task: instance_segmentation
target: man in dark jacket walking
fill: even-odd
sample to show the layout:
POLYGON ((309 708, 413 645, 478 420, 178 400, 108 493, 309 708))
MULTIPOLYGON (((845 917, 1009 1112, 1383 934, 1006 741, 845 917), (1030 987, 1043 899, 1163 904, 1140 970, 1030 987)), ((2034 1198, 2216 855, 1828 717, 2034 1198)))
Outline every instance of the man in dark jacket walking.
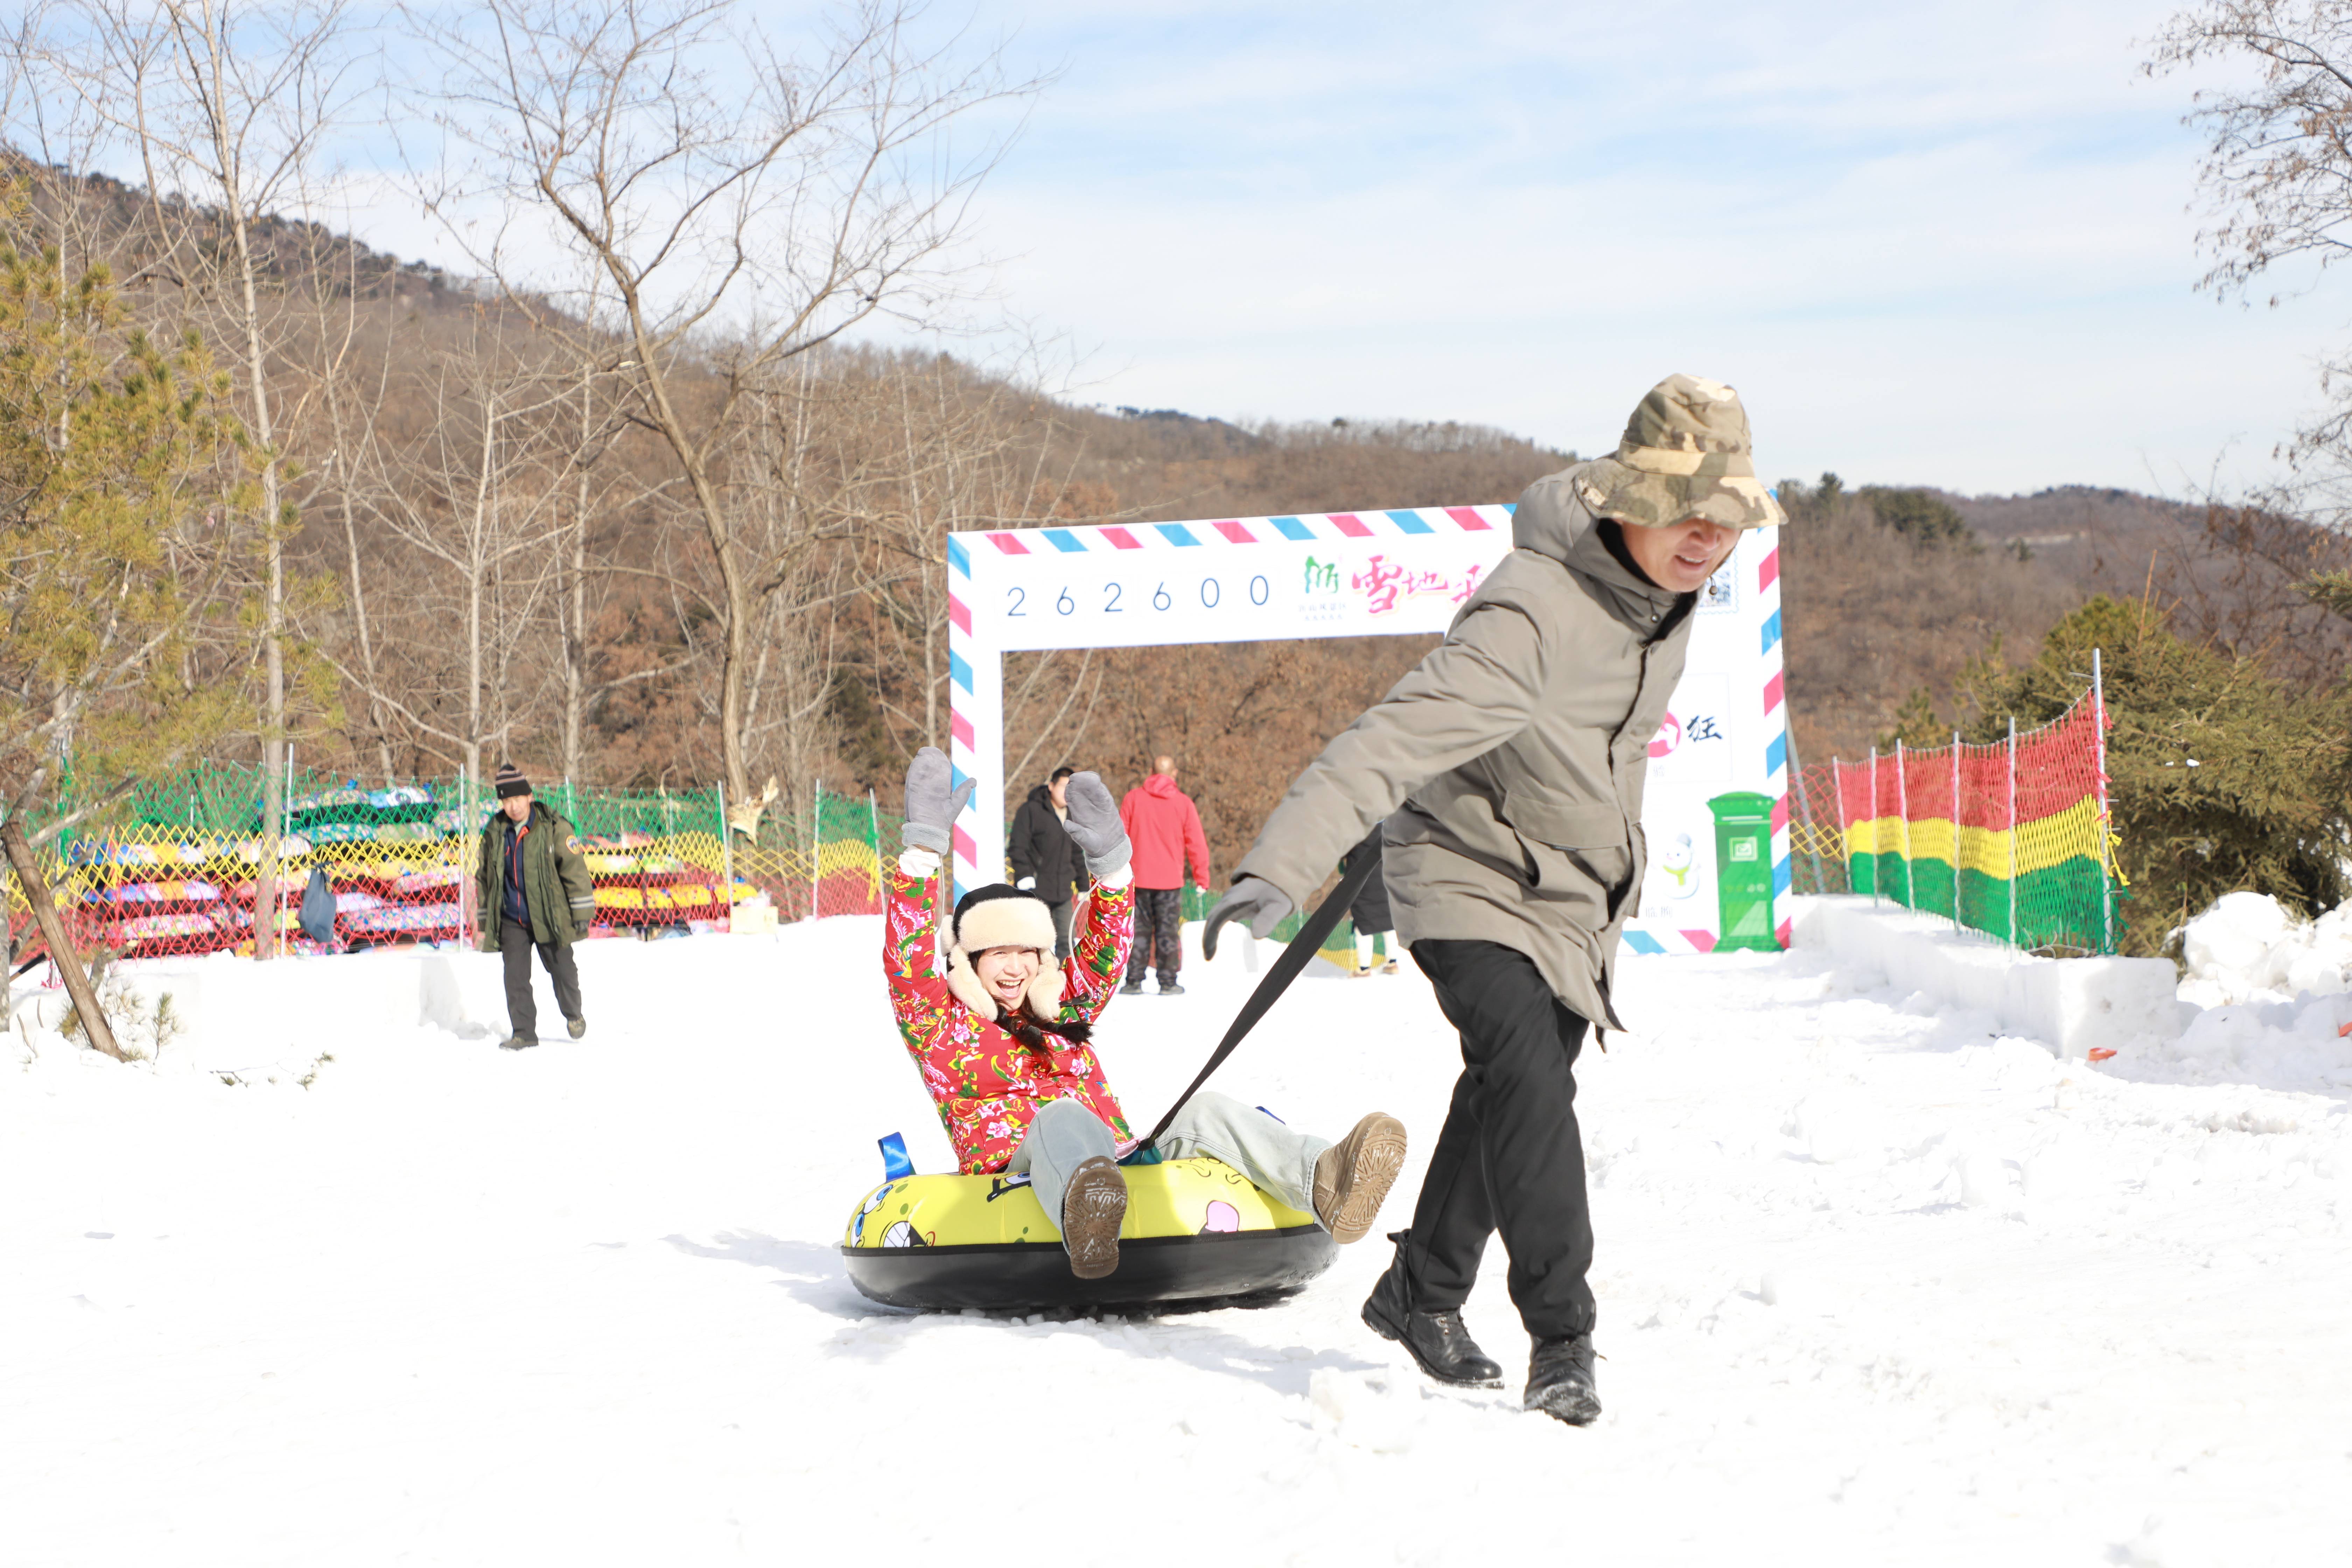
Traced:
POLYGON ((534 799, 529 780, 509 763, 499 769, 495 780, 499 806, 484 829, 478 874, 480 947, 502 953, 510 1032, 501 1047, 517 1051, 537 1046, 536 1010, 531 986, 530 954, 534 946, 551 980, 572 1038, 584 1035, 585 1024, 572 944, 589 930, 594 912, 593 888, 583 858, 572 845, 572 826, 534 799))
POLYGON ((1731 387, 1676 374, 1642 399, 1613 457, 1580 464, 1531 485, 1515 509, 1513 550, 1465 603, 1443 644, 1320 753, 1269 819, 1203 931, 1207 952, 1222 922, 1240 919, 1260 936, 1312 893, 1335 858, 1383 816, 1383 867, 1399 931, 1460 1037, 1465 1063, 1412 1222, 1362 1316, 1442 1382, 1498 1387, 1502 1372, 1469 1338, 1460 1314, 1489 1237, 1499 1229, 1509 1258, 1508 1289, 1534 1342, 1524 1403, 1576 1425, 1594 1419, 1592 1247, 1572 1069, 1589 1027, 1622 1028, 1609 999, 1619 937, 1634 910, 1646 852, 1641 825, 1647 753, 1683 669, 1696 594, 1728 557, 1741 530, 1782 522, 1780 509, 1754 474, 1748 416, 1731 387))
POLYGON ((1055 934, 1055 960, 1063 961, 1070 954, 1074 890, 1078 886, 1076 852, 1066 826, 1067 814, 1066 787, 1076 770, 1066 766, 1055 769, 1047 784, 1034 786, 1015 815, 1009 836, 1009 853, 1017 889, 1033 894, 1046 905, 1055 934))

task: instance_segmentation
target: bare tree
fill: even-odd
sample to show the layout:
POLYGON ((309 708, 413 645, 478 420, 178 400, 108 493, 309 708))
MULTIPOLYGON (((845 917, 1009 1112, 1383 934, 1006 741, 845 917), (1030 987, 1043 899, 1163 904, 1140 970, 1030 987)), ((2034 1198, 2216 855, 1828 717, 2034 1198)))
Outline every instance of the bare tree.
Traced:
MULTIPOLYGON (((1111 521, 1108 491, 1071 479, 1080 447, 1057 454, 1057 405, 1022 384, 982 376, 943 355, 897 364, 887 380, 900 444, 899 470, 888 477, 899 498, 878 534, 887 547, 872 584, 908 666, 922 668, 921 715, 907 749, 940 742, 947 674, 946 556, 950 532, 982 528, 1017 528, 1052 522, 1111 521)), ((1006 774, 1008 790, 1039 754, 1067 755, 1080 742, 1093 719, 1104 672, 1091 653, 1071 658, 1051 652, 1022 662, 1018 680, 1005 693, 1007 735, 1019 735, 1024 751, 1006 774)))
POLYGON ((717 584, 708 598, 719 637, 719 725, 726 784, 739 797, 750 791, 745 700, 760 595, 729 499, 730 453, 755 394, 787 362, 879 315, 928 322, 954 294, 961 267, 957 243, 970 197, 1002 150, 999 137, 960 157, 946 132, 975 108, 1034 91, 1034 82, 1007 83, 992 51, 960 65, 961 40, 925 49, 908 5, 872 0, 839 14, 834 37, 805 56, 785 48, 720 0, 488 0, 462 19, 409 13, 436 47, 435 90, 452 144, 470 150, 470 170, 425 194, 463 244, 468 201, 485 191, 543 226, 528 231, 510 219, 473 252, 477 263, 578 358, 614 374, 636 421, 665 443, 706 542, 717 584), (529 242, 551 243, 595 271, 611 302, 554 295, 529 242))
POLYGON ((2207 136, 2200 180, 2215 208, 2215 221, 2199 237, 2214 259, 2200 286, 2226 294, 2240 293, 2281 262, 2307 258, 2326 268, 2352 255, 2352 6, 2340 0, 2208 0, 2174 15, 2158 36, 2144 69, 2152 74, 2206 64, 2253 64, 2257 80, 2247 89, 2199 89, 2187 121, 2207 136))
MULTIPOLYGON (((328 139, 354 95, 349 0, 60 0, 26 47, 38 89, 70 96, 142 170, 157 251, 142 276, 177 287, 197 310, 222 320, 259 497, 253 516, 260 563, 262 859, 257 885, 265 902, 274 896, 289 728, 289 592, 285 546, 297 521, 286 493, 289 472, 272 361, 283 331, 270 299, 282 286, 270 242, 283 215, 301 212, 328 139), (163 212, 167 200, 184 204, 186 211, 163 212)), ((257 957, 270 958, 276 943, 257 940, 257 957)))
MULTIPOLYGON (((446 569, 450 600, 426 609, 426 619, 456 631, 457 670, 429 684, 428 691, 459 697, 456 714, 437 714, 429 697, 405 701, 377 674, 345 667, 343 674, 424 735, 441 742, 473 778, 482 778, 485 745, 507 741, 517 726, 513 652, 539 615, 552 612, 556 599, 555 558, 567 489, 551 437, 571 411, 568 387, 543 366, 525 361, 505 337, 511 312, 489 306, 478 311, 467 336, 424 372, 415 402, 425 412, 420 427, 396 450, 374 431, 361 437, 356 455, 383 523, 411 552, 446 569)), ((410 575, 412 599, 423 596, 425 573, 410 575)))
MULTIPOLYGON (((344 366, 337 366, 322 380, 330 443, 321 472, 332 484, 345 549, 345 570, 358 664, 358 682, 367 704, 366 734, 375 752, 379 773, 389 782, 394 775, 387 710, 377 665, 374 624, 370 616, 360 538, 361 493, 373 466, 367 462, 377 416, 382 410, 392 362, 388 353, 379 360, 371 382, 343 373, 344 366)), ((356 289, 352 307, 356 315, 356 289)))

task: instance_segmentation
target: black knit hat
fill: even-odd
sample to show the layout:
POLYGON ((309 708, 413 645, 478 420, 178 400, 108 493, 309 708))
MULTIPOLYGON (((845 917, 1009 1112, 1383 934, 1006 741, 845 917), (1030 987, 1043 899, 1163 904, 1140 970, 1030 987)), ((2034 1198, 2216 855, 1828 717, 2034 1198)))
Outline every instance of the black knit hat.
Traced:
POLYGON ((531 795, 533 791, 529 781, 521 772, 509 762, 499 765, 495 775, 496 795, 501 799, 531 795))

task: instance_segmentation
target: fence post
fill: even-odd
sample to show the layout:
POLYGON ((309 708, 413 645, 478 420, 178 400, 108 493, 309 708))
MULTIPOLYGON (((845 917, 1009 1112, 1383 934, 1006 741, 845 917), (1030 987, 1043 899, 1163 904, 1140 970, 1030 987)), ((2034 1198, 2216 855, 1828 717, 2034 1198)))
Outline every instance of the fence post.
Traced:
POLYGON ((1905 766, 1905 743, 1898 738, 1895 750, 1898 812, 1901 827, 1902 854, 1905 871, 1905 888, 1902 901, 1905 907, 1916 910, 1917 901, 1907 803, 1907 783, 1905 766))
POLYGON ((285 842, 290 832, 295 748, 289 739, 286 750, 284 785, 281 791, 281 817, 279 825, 278 852, 274 863, 277 868, 277 879, 270 891, 271 910, 270 914, 273 948, 279 957, 286 954, 286 943, 279 901, 282 892, 284 871, 285 842))
MULTIPOLYGON (((461 875, 459 885, 462 931, 459 936, 469 945, 478 945, 479 931, 477 875, 461 875)), ((471 827, 470 795, 470 774, 467 767, 461 763, 457 806, 458 819, 457 838, 461 846, 467 840, 471 827)), ((458 868, 462 874, 467 868, 461 847, 458 853, 458 868)))
POLYGON ((1833 755, 1832 782, 1839 827, 1838 848, 1847 870, 1849 894, 1853 891, 1851 844, 1843 793, 1843 763, 1833 755))
POLYGON ((2016 721, 2013 713, 2008 719, 2008 799, 2007 807, 2009 850, 2008 863, 2009 938, 2013 946, 2022 947, 2017 922, 2017 887, 2019 855, 2016 797, 2017 773, 2017 738, 2016 721))
POLYGON ((1880 752, 1874 744, 1871 751, 1869 763, 1870 774, 1869 778, 1873 865, 1873 895, 1874 903, 1884 896, 1884 881, 1883 864, 1884 856, 1883 833, 1878 824, 1884 819, 1880 805, 1880 752))
POLYGON ((1811 816, 1801 758, 1797 753, 1792 723, 1786 731, 1789 752, 1789 771, 1795 782, 1798 810, 1805 824, 1808 851, 1815 883, 1815 893, 1823 892, 1822 866, 1817 846, 1817 826, 1811 816))
POLYGON ((1960 912, 1962 878, 1961 740, 1960 731, 1953 731, 1952 791, 1952 874, 1954 879, 1952 916, 1957 931, 1966 927, 1960 912))
POLYGON ((718 816, 719 838, 722 854, 722 883, 721 905, 726 911, 731 934, 733 904, 732 890, 734 884, 731 864, 731 831, 726 814, 723 780, 713 785, 718 816))
POLYGON ((880 889, 883 873, 881 847, 878 825, 878 810, 874 791, 869 788, 869 827, 875 860, 874 889, 875 908, 867 912, 881 912, 880 889))
POLYGON ((819 807, 823 786, 819 784, 813 788, 810 822, 809 847, 810 891, 809 918, 816 918, 818 906, 819 868, 818 846, 819 807))
POLYGON ((2093 692, 2095 736, 2095 777, 2097 801, 2096 827, 2097 834, 2096 857, 2100 878, 2101 952, 2107 953, 2114 952, 2112 927, 2112 889, 2108 875, 2110 809, 2105 762, 2102 649, 2094 647, 2093 692))

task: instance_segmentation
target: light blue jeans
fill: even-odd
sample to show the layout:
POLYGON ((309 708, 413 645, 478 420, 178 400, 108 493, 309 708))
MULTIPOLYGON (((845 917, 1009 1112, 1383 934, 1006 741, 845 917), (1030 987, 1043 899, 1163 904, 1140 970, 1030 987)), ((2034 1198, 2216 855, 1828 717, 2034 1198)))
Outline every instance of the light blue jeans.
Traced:
MULTIPOLYGON (((1234 1168, 1263 1191, 1292 1209, 1311 1214, 1315 1163, 1330 1141, 1296 1131, 1261 1110, 1213 1091, 1202 1091, 1186 1103, 1159 1144, 1166 1159, 1213 1157, 1234 1168)), ((1116 1158, 1116 1142, 1110 1129, 1080 1101, 1051 1100, 1040 1108, 1007 1165, 1008 1174, 1028 1173, 1041 1205, 1058 1229, 1069 1174, 1087 1157, 1116 1158)))

